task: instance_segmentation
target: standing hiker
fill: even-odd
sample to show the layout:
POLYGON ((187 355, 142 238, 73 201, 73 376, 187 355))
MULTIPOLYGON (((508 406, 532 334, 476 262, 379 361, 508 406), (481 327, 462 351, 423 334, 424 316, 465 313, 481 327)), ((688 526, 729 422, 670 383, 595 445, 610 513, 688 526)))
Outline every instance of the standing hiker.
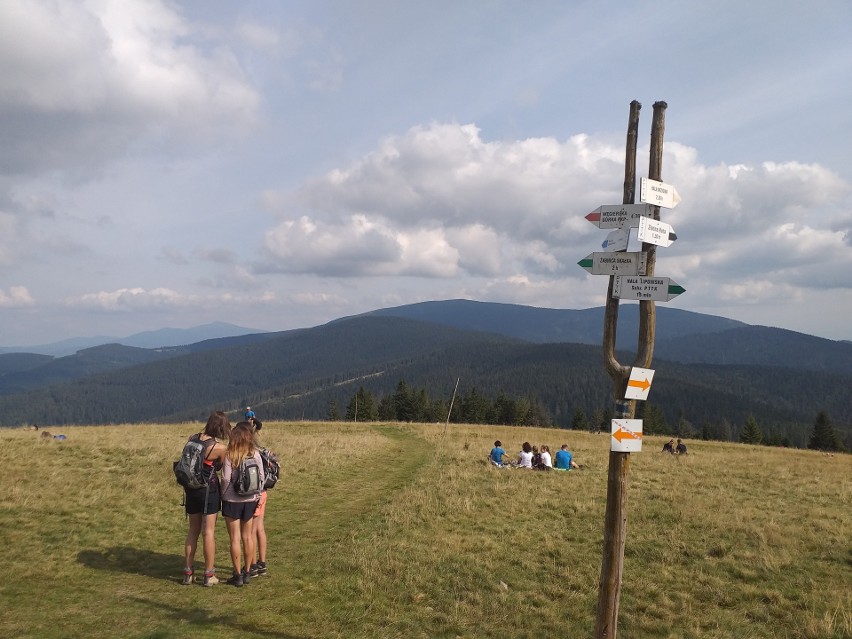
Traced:
POLYGON ((238 587, 251 582, 250 568, 256 555, 256 541, 253 520, 265 479, 261 455, 255 442, 254 427, 248 422, 239 422, 231 432, 223 469, 223 473, 222 514, 225 519, 230 541, 230 553, 234 573, 227 583, 238 587))
POLYGON ((205 569, 203 585, 209 587, 219 582, 215 575, 215 526, 220 506, 220 485, 217 471, 221 468, 227 449, 224 440, 228 437, 231 427, 228 417, 224 412, 217 411, 211 414, 203 431, 191 436, 189 441, 198 441, 204 446, 203 465, 203 474, 206 484, 203 488, 185 489, 185 508, 189 524, 189 528, 185 542, 185 564, 183 585, 191 585, 194 580, 194 562, 199 536, 202 534, 205 569))

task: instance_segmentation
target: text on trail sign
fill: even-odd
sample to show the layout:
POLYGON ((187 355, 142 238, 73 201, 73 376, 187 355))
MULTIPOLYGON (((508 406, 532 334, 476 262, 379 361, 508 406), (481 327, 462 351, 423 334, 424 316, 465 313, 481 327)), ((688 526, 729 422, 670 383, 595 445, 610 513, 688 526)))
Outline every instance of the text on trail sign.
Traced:
POLYGON ((642 217, 639 221, 638 230, 638 238, 640 241, 664 247, 670 246, 677 238, 671 225, 663 222, 646 217, 642 217))
POLYGON ((647 259, 647 253, 643 252, 596 252, 587 256, 578 262, 580 266, 594 275, 644 275, 646 271, 647 259))
POLYGON ((651 205, 646 203, 638 204, 602 205, 584 217, 589 221, 602 229, 615 228, 634 228, 638 226, 640 217, 652 215, 651 205))
POLYGON ((642 445, 642 431, 643 423, 641 419, 613 419, 611 423, 611 451, 620 452, 640 452, 642 445))
POLYGON ((670 209, 676 207, 681 199, 674 186, 661 182, 642 177, 640 181, 640 201, 654 205, 670 209))
POLYGON ((686 290, 669 278, 665 277, 621 276, 616 276, 613 283, 613 290, 612 294, 614 298, 632 300, 669 301, 686 290))

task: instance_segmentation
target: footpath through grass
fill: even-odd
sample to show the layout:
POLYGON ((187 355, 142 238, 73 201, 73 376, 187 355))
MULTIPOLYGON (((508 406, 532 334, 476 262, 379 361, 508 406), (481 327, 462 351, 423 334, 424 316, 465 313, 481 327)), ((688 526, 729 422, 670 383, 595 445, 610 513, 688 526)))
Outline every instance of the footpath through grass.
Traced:
MULTIPOLYGON (((171 461, 193 427, 65 428, 68 441, 38 441, 36 432, 4 431, 0 464, 12 484, 12 500, 0 509, 0 539, 10 577, 0 582, 0 637, 220 637, 238 633, 242 637, 331 637, 349 635, 370 603, 358 594, 358 573, 350 550, 359 531, 381 525, 382 509, 432 458, 430 446, 407 429, 349 425, 346 430, 315 425, 264 429, 267 444, 286 453, 282 480, 270 494, 266 517, 270 574, 241 589, 220 585, 213 588, 179 586, 186 523, 180 505, 180 490, 169 477, 171 461), (20 460, 33 464, 31 472, 44 478, 46 485, 23 481, 29 474, 20 460)), ((217 566, 222 579, 230 575, 226 532, 220 516, 217 533, 217 566)))
MULTIPOLYGON (((284 453, 282 480, 270 493, 267 515, 270 574, 243 588, 180 586, 185 521, 170 465, 196 424, 66 428, 67 441, 40 441, 37 432, 0 431, 0 473, 8 497, 0 501, 0 540, 7 577, 0 581, 0 637, 255 637, 280 639, 586 637, 592 635, 601 556, 609 438, 604 435, 525 428, 473 426, 342 424, 264 424, 264 444, 284 453), (495 469, 484 458, 496 438, 514 452, 524 440, 557 448, 567 441, 585 470, 566 473, 495 469)), ((619 633, 623 639, 846 639, 852 636, 852 456, 706 442, 689 442, 691 454, 680 458, 658 452, 663 440, 647 437, 643 452, 630 456, 628 523, 619 633)), ((229 574, 227 535, 220 519, 217 536, 217 566, 223 578, 229 574)))

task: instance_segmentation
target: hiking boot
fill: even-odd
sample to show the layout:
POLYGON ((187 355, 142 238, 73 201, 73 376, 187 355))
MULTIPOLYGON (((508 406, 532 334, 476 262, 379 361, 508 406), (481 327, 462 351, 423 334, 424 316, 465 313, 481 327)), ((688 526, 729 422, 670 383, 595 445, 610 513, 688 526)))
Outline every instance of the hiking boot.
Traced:
POLYGON ((252 575, 244 569, 243 568, 242 575, 243 584, 247 585, 251 582, 252 575))
POLYGON ((215 574, 205 574, 203 584, 204 587, 211 587, 219 583, 219 581, 215 574))
POLYGON ((266 562, 259 561, 255 564, 253 566, 254 569, 256 566, 257 574, 258 576, 267 574, 266 562))
POLYGON ((184 570, 182 585, 191 585, 194 580, 194 571, 188 568, 184 570))
POLYGON ((242 573, 234 573, 231 578, 230 578, 225 582, 229 585, 233 585, 237 587, 242 587, 244 583, 242 573))

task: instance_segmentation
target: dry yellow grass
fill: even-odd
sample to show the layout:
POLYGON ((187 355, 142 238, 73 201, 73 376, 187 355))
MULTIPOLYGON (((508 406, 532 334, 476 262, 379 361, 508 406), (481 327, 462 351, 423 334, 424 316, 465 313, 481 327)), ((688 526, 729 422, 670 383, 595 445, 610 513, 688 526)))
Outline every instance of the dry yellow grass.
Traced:
MULTIPOLYGON (((266 423, 261 436, 285 461, 281 482, 270 494, 267 519, 270 543, 270 575, 243 589, 179 587, 185 521, 170 467, 184 441, 199 425, 137 425, 51 429, 68 435, 67 441, 41 441, 36 432, 0 430, 0 466, 7 497, 0 502, 0 541, 9 578, 0 582, 0 635, 30 637, 210 637, 236 633, 249 637, 496 637, 591 636, 599 575, 609 438, 604 435, 536 429, 480 426, 266 423), (524 440, 557 448, 566 441, 585 470, 566 473, 495 469, 484 462, 495 438, 513 453, 524 440)), ((659 454, 663 439, 647 438, 644 452, 630 456, 627 541, 619 636, 629 638, 852 637, 852 547, 849 540, 852 457, 719 443, 691 442, 688 457, 659 454)), ((220 569, 227 568, 226 533, 220 523, 217 558, 220 569)))

